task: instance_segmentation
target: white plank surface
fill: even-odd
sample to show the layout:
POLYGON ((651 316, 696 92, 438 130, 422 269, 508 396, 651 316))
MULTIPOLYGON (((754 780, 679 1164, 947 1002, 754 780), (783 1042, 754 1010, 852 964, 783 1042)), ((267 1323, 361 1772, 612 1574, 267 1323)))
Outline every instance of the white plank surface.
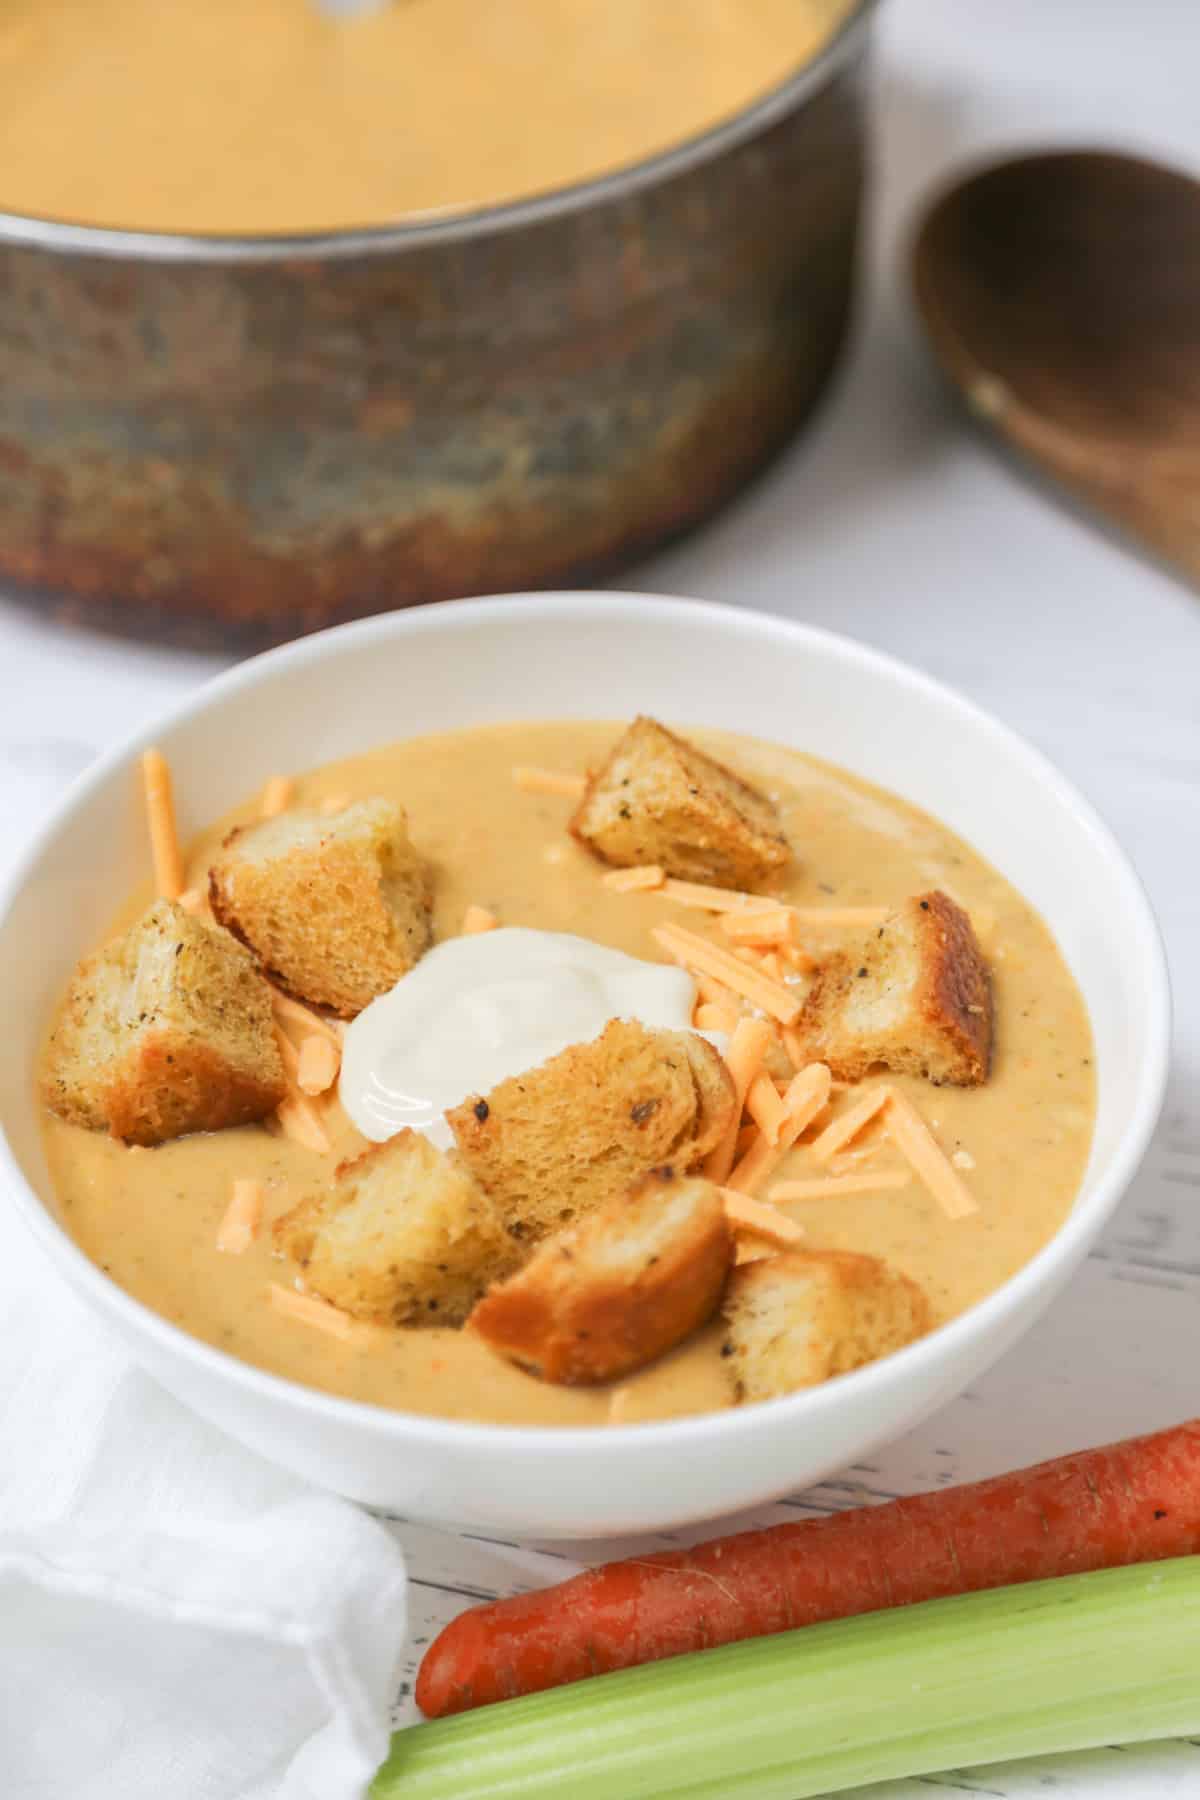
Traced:
MULTIPOLYGON (((925 367, 897 263, 918 203, 953 167, 998 151, 1052 141, 1125 142, 1200 168, 1200 111, 1194 95, 1200 24, 1189 0, 892 0, 881 17, 877 208, 869 253, 870 280, 851 357, 817 427, 724 519, 627 583, 772 609, 872 640, 954 683, 1040 744, 1095 801, 1136 859, 1164 925, 1178 1003, 1174 1073, 1166 1112, 1147 1163, 1100 1249, 1040 1326, 980 1383, 928 1424, 840 1480, 753 1517, 782 1519, 985 1475, 1081 1445, 1153 1428, 1196 1411, 1195 1351, 1200 1308, 1200 602, 1054 506, 967 434, 925 367)), ((59 633, 21 609, 0 604, 0 817, 5 858, 67 779, 100 749, 214 670, 216 661, 59 633)), ((957 1773, 869 1790, 872 1800, 928 1800, 930 1788, 1027 1800, 1158 1800, 1200 1793, 1198 1746, 1176 1744, 957 1773)), ((560 1578, 575 1565, 563 1555, 398 1526, 414 1574, 414 1661, 432 1632, 472 1599, 560 1578)))

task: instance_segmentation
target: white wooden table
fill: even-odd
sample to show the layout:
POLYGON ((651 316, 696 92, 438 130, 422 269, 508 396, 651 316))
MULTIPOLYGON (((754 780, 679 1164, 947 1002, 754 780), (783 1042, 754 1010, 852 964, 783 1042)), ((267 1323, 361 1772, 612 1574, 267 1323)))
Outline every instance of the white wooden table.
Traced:
MULTIPOLYGON (((780 1518, 986 1475, 1077 1446, 1154 1428, 1200 1409, 1195 1373, 1200 1301, 1200 601, 1053 506, 967 434, 924 366, 898 261, 919 201, 954 168, 989 154, 1051 141, 1125 142, 1200 169, 1200 110, 1194 88, 1200 25, 1191 0, 891 0, 880 24, 878 186, 868 286, 853 353, 818 425, 743 502, 710 529, 626 583, 766 608, 844 631, 895 652, 961 688, 1043 747, 1099 806, 1137 861, 1165 929, 1177 998, 1176 1048, 1171 1094, 1148 1161, 1100 1248, 1042 1324, 984 1379, 936 1418, 842 1480, 753 1517, 780 1518)), ((94 754, 219 666, 213 660, 66 634, 0 602, 0 855, 9 856, 50 799, 94 754)), ((872 1790, 872 1800, 915 1800, 932 1787, 1024 1799, 1050 1791, 1063 1800, 1200 1794, 1200 1746, 1178 1744, 962 1772, 872 1790)), ((466 1601, 568 1574, 565 1556, 400 1527, 415 1580, 413 1652, 466 1601)))

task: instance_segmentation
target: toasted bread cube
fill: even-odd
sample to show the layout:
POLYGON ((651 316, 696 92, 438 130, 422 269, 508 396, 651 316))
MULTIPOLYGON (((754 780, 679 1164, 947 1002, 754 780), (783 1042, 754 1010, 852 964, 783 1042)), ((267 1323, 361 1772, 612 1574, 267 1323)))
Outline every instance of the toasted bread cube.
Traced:
POLYGON ((577 1385, 615 1380, 634 1371, 680 1342, 712 1316, 720 1299, 731 1264, 732 1242, 719 1192, 713 1183, 680 1175, 668 1167, 648 1174, 542 1244, 522 1270, 487 1293, 470 1316, 469 1324, 495 1351, 548 1382, 577 1385))
POLYGON ((409 1129, 338 1167, 332 1186, 299 1202, 272 1228, 276 1248, 300 1264, 307 1288, 354 1317, 389 1325, 461 1325, 487 1286, 513 1269, 521 1253, 503 1227, 493 1204, 456 1161, 409 1129))
POLYGON ((807 1056, 827 1063, 836 1079, 858 1080, 874 1065, 922 1076, 939 1085, 974 1086, 986 1081, 990 1060, 993 1018, 990 974, 967 914, 942 892, 934 891, 909 900, 881 926, 856 956, 840 953, 821 965, 795 1028, 807 1056))
POLYGON ((80 963, 68 989, 49 1044, 42 1086, 47 1105, 64 1119, 147 1147, 193 1131, 219 1129, 262 1119, 286 1096, 286 1080, 274 1030, 270 990, 248 952, 225 933, 197 920, 171 901, 157 901, 129 931, 80 963))
POLYGON ((615 1020, 591 1043, 573 1046, 532 1071, 502 1082, 486 1097, 472 1096, 446 1114, 464 1161, 480 1185, 493 1197, 510 1232, 531 1243, 625 1191, 634 1179, 659 1165, 693 1168, 724 1135, 735 1105, 732 1083, 721 1057, 706 1040, 691 1032, 652 1031, 634 1022, 615 1020))
POLYGON ((930 1311, 921 1287, 877 1257, 833 1250, 795 1251, 741 1264, 731 1274, 722 1306, 727 1328, 725 1349, 741 1400, 765 1400, 810 1387, 902 1348, 929 1329, 930 1311))
POLYGON ((605 861, 620 866, 657 863, 671 876, 734 888, 754 889, 789 861, 790 849, 773 802, 738 775, 650 718, 639 716, 628 728, 601 769, 591 779, 568 829, 605 861))
POLYGON ((396 983, 428 948, 431 936, 432 879, 430 869, 409 840, 404 810, 386 799, 372 799, 355 804, 334 816, 297 809, 231 832, 210 872, 210 901, 214 916, 253 951, 268 974, 293 997, 349 1019, 396 983))

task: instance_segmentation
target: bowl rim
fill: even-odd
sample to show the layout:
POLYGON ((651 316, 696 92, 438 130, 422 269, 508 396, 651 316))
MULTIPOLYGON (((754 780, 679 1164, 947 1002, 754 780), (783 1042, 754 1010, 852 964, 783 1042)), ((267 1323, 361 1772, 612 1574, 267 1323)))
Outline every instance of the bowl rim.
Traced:
POLYGON ((88 1257, 34 1192, 16 1159, 0 1109, 0 1205, 10 1201, 55 1268, 105 1317, 116 1317, 128 1337, 147 1337, 173 1360, 180 1358, 266 1403, 394 1440, 473 1454, 534 1452, 539 1458, 570 1459, 589 1446, 618 1454, 651 1435, 680 1452, 718 1437, 729 1449, 761 1428, 799 1427, 835 1406, 848 1383, 864 1396, 872 1384, 882 1395, 907 1375, 947 1362, 1009 1313, 1017 1317, 1061 1267, 1073 1268, 1115 1210, 1145 1154, 1166 1090, 1171 1028, 1169 975, 1161 934, 1143 884, 1123 848, 1095 809, 1040 750, 957 691, 903 661, 842 634, 759 610, 671 596, 602 590, 562 590, 454 601, 379 615, 332 628, 257 655, 204 682, 134 731, 73 780, 0 887, 0 940, 29 873, 97 789, 126 769, 141 750, 218 703, 276 674, 320 661, 344 647, 387 643, 413 635, 467 633, 490 618, 607 623, 624 634, 648 620, 719 627, 743 637, 780 640, 884 677, 964 721, 1037 779, 1098 845, 1137 929, 1127 946, 1140 965, 1148 1044, 1129 1125, 1083 1206, 1077 1202, 1057 1232, 1016 1274, 963 1313, 900 1351, 811 1389, 747 1407, 606 1427, 499 1424, 413 1413, 330 1394, 259 1368, 192 1335, 125 1291, 88 1257))
POLYGON ((758 99, 713 126, 632 164, 503 204, 443 214, 429 213, 389 225, 337 228, 285 235, 170 232, 89 225, 61 218, 0 209, 0 246, 35 248, 64 255, 210 265, 271 264, 302 258, 307 261, 402 253, 442 243, 456 243, 543 223, 633 196, 645 188, 672 179, 722 155, 770 127, 813 95, 858 50, 879 0, 855 0, 817 53, 758 99))

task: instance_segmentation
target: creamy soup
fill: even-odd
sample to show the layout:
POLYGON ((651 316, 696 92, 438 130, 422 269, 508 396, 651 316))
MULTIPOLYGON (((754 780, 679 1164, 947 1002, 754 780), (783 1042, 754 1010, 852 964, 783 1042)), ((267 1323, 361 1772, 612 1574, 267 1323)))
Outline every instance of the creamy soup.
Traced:
MULTIPOLYGON (((1088 1155, 1095 1101, 1091 1040, 1085 1005, 1044 923, 1005 880, 935 819, 811 757, 720 733, 690 734, 775 795, 796 857, 778 892, 805 907, 889 904, 938 886, 968 909, 993 972, 997 1031, 990 1079, 978 1088, 934 1087, 918 1078, 892 1078, 915 1103, 979 1203, 971 1217, 950 1220, 921 1183, 794 1202, 786 1208, 812 1247, 860 1250, 885 1259, 923 1286, 937 1324, 956 1316, 1015 1274, 1054 1233, 1071 1207, 1088 1155)), ((334 1100, 327 1113, 336 1155, 326 1158, 257 1126, 176 1140, 153 1150, 131 1150, 105 1136, 47 1118, 47 1152, 65 1223, 83 1249, 129 1293, 196 1336, 264 1369, 336 1394, 389 1407, 459 1418, 545 1425, 603 1423, 610 1415, 608 1390, 556 1387, 524 1374, 460 1330, 365 1328, 348 1344, 282 1316, 267 1303, 268 1284, 288 1279, 288 1267, 273 1256, 268 1228, 243 1256, 218 1253, 217 1230, 235 1178, 257 1177, 266 1185, 268 1223, 327 1180, 333 1162, 365 1144, 334 1100)), ((403 743, 321 769, 297 781, 296 804, 384 795, 407 808, 413 840, 436 868, 435 937, 456 935, 468 905, 486 906, 502 923, 576 933, 646 960, 662 960, 649 931, 678 910, 657 893, 616 893, 601 883, 601 865, 564 833, 569 801, 518 789, 510 776, 514 764, 578 771, 599 762, 620 729, 609 724, 541 723, 479 729, 403 743)), ((717 1329, 712 1326, 623 1384, 622 1416, 631 1421, 694 1413, 734 1403, 717 1329)), ((252 804, 197 837, 189 852, 189 879, 202 885, 213 852, 231 825, 256 816, 252 804)), ((895 1171, 904 1165, 875 1126, 864 1135, 864 1170, 895 1171)), ((780 1168, 780 1179, 821 1174, 804 1139, 780 1168)), ((136 894, 118 925, 136 918, 150 896, 136 894)))
POLYGON ((333 17, 315 0, 0 0, 0 111, 4 118, 0 207, 103 225, 186 232, 283 233, 386 224, 416 214, 502 204, 610 172, 701 133, 778 85, 820 49, 850 0, 390 0, 356 17, 333 17))

